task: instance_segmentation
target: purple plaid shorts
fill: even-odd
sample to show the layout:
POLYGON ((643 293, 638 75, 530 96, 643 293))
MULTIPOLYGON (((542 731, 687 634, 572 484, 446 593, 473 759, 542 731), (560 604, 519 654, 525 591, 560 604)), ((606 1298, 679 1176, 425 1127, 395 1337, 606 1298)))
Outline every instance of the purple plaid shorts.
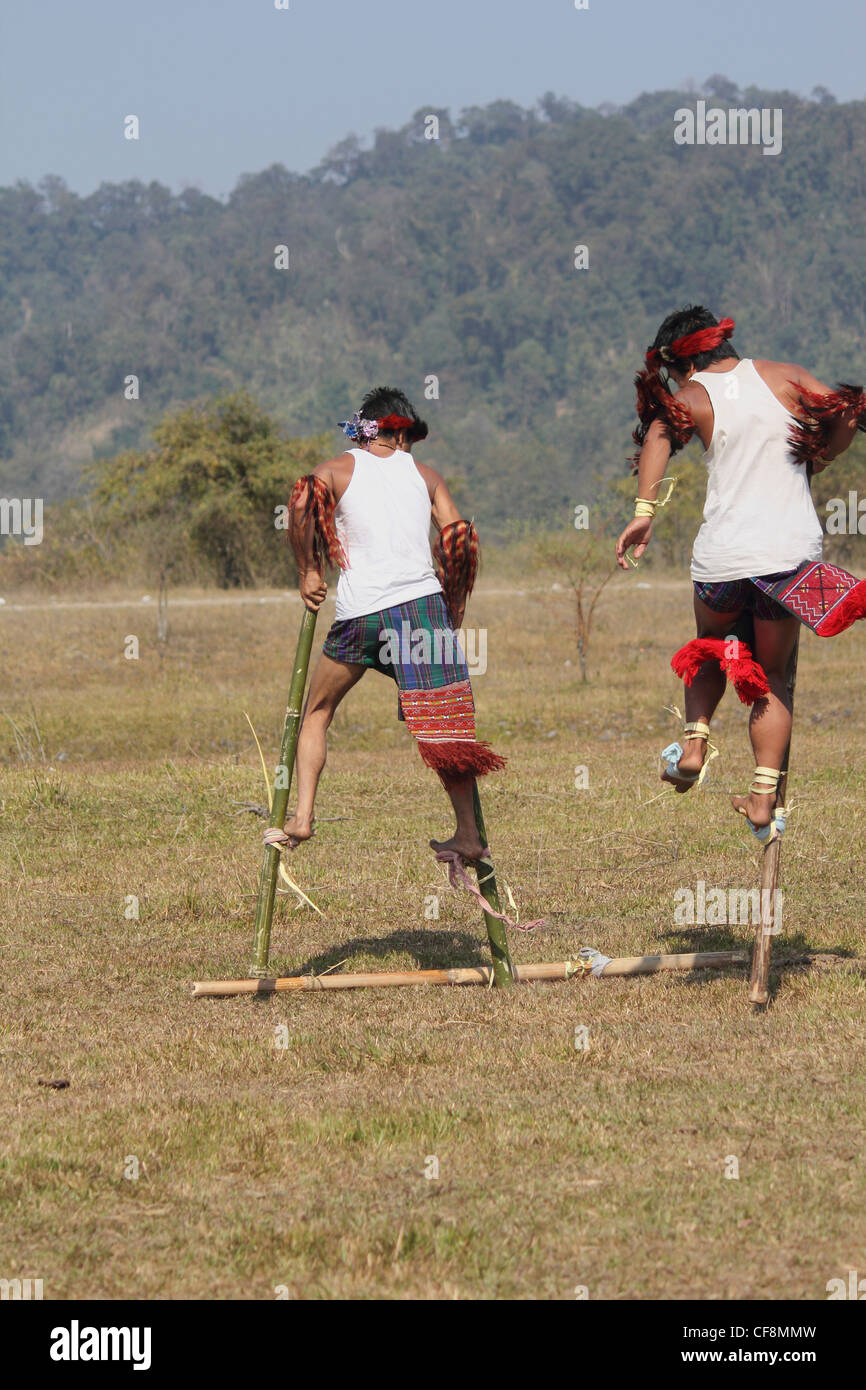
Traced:
MULTIPOLYGON (((751 578, 743 578, 735 580, 704 583, 693 582, 695 594, 706 606, 716 612, 734 614, 746 610, 762 621, 776 621, 789 616, 787 610, 755 586, 751 578)), ((758 577, 767 582, 776 582, 797 571, 790 571, 777 574, 758 577)))

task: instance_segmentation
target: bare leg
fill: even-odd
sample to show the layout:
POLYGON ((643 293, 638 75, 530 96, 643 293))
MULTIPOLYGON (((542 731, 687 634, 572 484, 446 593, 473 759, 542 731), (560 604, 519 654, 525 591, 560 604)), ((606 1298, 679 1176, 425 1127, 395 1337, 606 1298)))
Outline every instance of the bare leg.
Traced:
MULTIPOLYGON (((769 695, 753 704, 749 729, 756 765, 779 769, 790 738, 792 723, 791 705, 786 685, 787 667, 801 623, 792 614, 776 621, 755 619, 755 657, 766 673, 770 687, 769 695)), ((743 808, 753 825, 760 827, 770 824, 776 792, 755 794, 750 792, 748 796, 732 798, 735 809, 743 808)))
POLYGON ((430 845, 435 851, 448 850, 457 852, 465 859, 474 860, 479 858, 484 848, 480 840, 475 820, 474 799, 475 778, 468 776, 449 785, 446 790, 452 803, 457 823, 455 834, 449 840, 442 842, 431 840, 430 845))
MULTIPOLYGON (((684 697, 686 723, 699 722, 709 723, 726 690, 726 678, 718 664, 712 661, 703 665, 691 686, 685 687, 684 697)), ((726 614, 715 612, 695 596, 694 605, 698 637, 725 637, 733 631, 739 616, 738 612, 726 614)), ((684 751, 678 767, 685 773, 699 773, 707 751, 705 739, 692 738, 683 740, 684 751)), ((696 784, 692 781, 682 781, 663 772, 662 780, 671 782, 678 792, 685 793, 696 784)))
POLYGON ((285 825, 285 830, 293 839, 292 849, 301 841, 309 839, 313 832, 313 810, 318 783, 326 761, 327 749, 327 730, 340 703, 349 690, 360 680, 367 668, 362 665, 337 662, 323 654, 314 673, 299 736, 296 758, 298 797, 297 811, 285 825))

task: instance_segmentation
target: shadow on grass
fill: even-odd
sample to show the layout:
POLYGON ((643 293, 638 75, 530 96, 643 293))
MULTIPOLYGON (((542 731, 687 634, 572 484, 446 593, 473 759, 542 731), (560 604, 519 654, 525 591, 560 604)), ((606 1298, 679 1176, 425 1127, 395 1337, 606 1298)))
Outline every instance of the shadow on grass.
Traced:
MULTIPOLYGON (((293 976, 320 975, 342 965, 352 971, 352 962, 360 958, 365 960, 364 971, 370 970, 369 959, 390 960, 397 954, 412 956, 416 969, 446 969, 458 966, 489 966, 490 960, 486 942, 479 937, 450 931, 399 931, 380 938, 363 937, 341 943, 308 958, 290 972, 293 976)), ((739 973, 748 981, 754 937, 741 935, 730 929, 702 927, 661 933, 667 949, 673 952, 730 950, 744 953, 745 959, 741 966, 682 971, 679 976, 685 982, 705 982, 718 974, 739 973)), ((782 936, 776 945, 770 969, 770 1002, 774 997, 785 973, 801 974, 813 970, 815 957, 856 958, 853 952, 841 947, 816 951, 801 933, 782 936)), ((405 965, 392 963, 387 968, 396 972, 406 969, 405 965)), ((856 972, 866 976, 866 963, 856 972)))
MULTIPOLYGON (((781 934, 774 942, 768 984, 768 1004, 773 1002, 786 974, 804 974, 813 970, 816 957, 833 957, 856 960, 854 952, 841 946, 819 949, 810 945, 806 936, 802 932, 781 934)), ((703 927, 670 930, 660 934, 670 950, 675 952, 732 950, 745 952, 747 959, 743 969, 747 980, 750 971, 754 941, 754 930, 745 935, 729 927, 703 927)), ((684 973, 683 978, 688 981, 708 978, 717 973, 724 973, 724 967, 717 970, 696 970, 684 973)), ((866 966, 861 966, 855 973, 866 975, 866 966)))
MULTIPOLYGON (((408 954, 412 956, 418 969, 445 969, 457 966, 487 966, 491 963, 486 941, 466 933, 450 931, 399 931, 382 938, 358 938, 348 942, 342 942, 304 961, 293 974, 318 974, 358 957, 372 957, 382 960, 397 954, 408 954)), ((407 967, 394 965, 392 969, 399 970, 407 967)))

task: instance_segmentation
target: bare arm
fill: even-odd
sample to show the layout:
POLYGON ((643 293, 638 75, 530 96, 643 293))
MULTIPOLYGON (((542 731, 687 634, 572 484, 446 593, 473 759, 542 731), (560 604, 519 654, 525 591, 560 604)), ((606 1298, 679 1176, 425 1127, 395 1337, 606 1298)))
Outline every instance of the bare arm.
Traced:
MULTIPOLYGON (((671 446, 661 420, 654 420, 650 426, 639 458, 637 496, 646 501, 656 501, 659 486, 663 478, 670 458, 671 446)), ((639 517, 632 520, 623 531, 616 544, 616 557, 618 565, 626 571, 629 567, 626 553, 633 545, 635 559, 639 560, 645 552, 651 538, 653 519, 649 517, 639 517)))
MULTIPOLYGON (((436 470, 415 462, 427 486, 431 502, 431 518, 433 524, 440 533, 447 527, 463 520, 444 480, 436 470)), ((456 629, 462 625, 465 609, 465 596, 461 603, 453 594, 450 600, 446 597, 451 621, 456 629)), ((448 586, 446 582, 444 587, 447 595, 448 586)))
POLYGON ((671 453, 671 446, 662 421, 656 419, 650 426, 640 456, 638 470, 638 489, 637 496, 648 501, 656 501, 658 488, 665 474, 671 453))
POLYGON ((432 514, 432 522, 440 533, 444 527, 462 518, 443 478, 435 469, 416 461, 416 466, 426 485, 431 502, 432 514))
POLYGON ((432 519, 435 526, 440 532, 444 527, 462 519, 459 511, 456 506, 444 481, 440 481, 439 485, 436 489, 432 501, 432 519))

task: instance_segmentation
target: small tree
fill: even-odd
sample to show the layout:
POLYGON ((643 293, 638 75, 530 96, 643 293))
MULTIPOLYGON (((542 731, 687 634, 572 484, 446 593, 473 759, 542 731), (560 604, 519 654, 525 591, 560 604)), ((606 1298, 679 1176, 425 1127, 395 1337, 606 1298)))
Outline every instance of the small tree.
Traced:
POLYGON ((155 447, 144 453, 127 451, 93 466, 93 501, 113 542, 126 538, 135 549, 143 550, 154 577, 208 578, 224 588, 253 585, 276 575, 277 507, 286 503, 293 482, 316 465, 326 453, 327 439, 290 440, 246 392, 240 392, 202 404, 185 406, 165 418, 153 432, 155 447))
POLYGON ((561 530, 549 531, 537 539, 535 546, 536 563, 561 571, 574 594, 574 629, 578 660, 583 683, 588 681, 587 662, 597 604, 604 589, 618 569, 613 559, 616 529, 622 519, 623 509, 614 493, 609 488, 599 502, 586 509, 588 524, 594 511, 600 515, 595 525, 577 525, 584 520, 583 508, 575 508, 575 524, 561 530))

